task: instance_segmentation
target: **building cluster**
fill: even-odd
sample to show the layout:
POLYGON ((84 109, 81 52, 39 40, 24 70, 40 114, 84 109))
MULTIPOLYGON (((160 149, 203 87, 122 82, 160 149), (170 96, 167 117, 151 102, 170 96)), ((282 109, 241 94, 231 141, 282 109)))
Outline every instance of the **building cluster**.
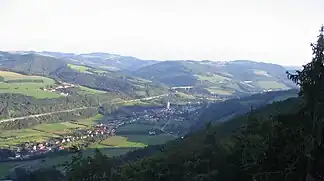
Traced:
POLYGON ((110 125, 100 123, 86 130, 80 129, 73 131, 71 134, 62 136, 57 138, 53 138, 49 140, 43 142, 39 142, 35 143, 36 142, 26 143, 21 145, 16 149, 13 150, 15 156, 11 155, 8 159, 11 160, 18 160, 26 159, 43 154, 51 152, 56 152, 62 150, 68 149, 74 142, 78 141, 83 140, 84 143, 91 142, 97 139, 104 138, 115 135, 115 125, 110 124, 110 125))
POLYGON ((67 96, 69 95, 68 93, 64 93, 63 90, 69 88, 75 87, 75 85, 73 84, 62 82, 58 82, 58 84, 56 84, 50 87, 44 88, 42 88, 42 90, 50 92, 61 92, 59 93, 63 96, 67 96))
POLYGON ((159 108, 147 110, 140 112, 133 113, 133 115, 127 120, 131 120, 128 123, 136 122, 140 124, 149 124, 154 125, 151 130, 148 130, 147 134, 152 135, 156 135, 161 133, 168 134, 178 137, 180 135, 184 134, 188 130, 181 129, 179 125, 189 124, 185 121, 190 117, 188 115, 196 113, 199 106, 199 104, 190 104, 178 106, 171 106, 170 102, 168 102, 165 108, 159 108))
MULTIPOLYGON (((135 123, 152 125, 152 129, 148 130, 147 135, 156 135, 161 133, 179 137, 185 134, 187 130, 181 130, 182 125, 186 125, 186 119, 190 118, 190 114, 196 113, 200 105, 194 104, 190 104, 178 106, 173 106, 168 102, 165 108, 158 108, 146 110, 144 111, 134 112, 130 115, 124 116, 118 116, 108 121, 105 124, 101 123, 94 125, 86 129, 76 129, 65 135, 41 142, 29 142, 19 145, 17 149, 11 150, 12 154, 1 154, 0 156, 9 155, 0 159, 5 160, 21 160, 30 158, 51 152, 56 152, 62 150, 68 150, 74 145, 79 145, 86 148, 90 143, 98 142, 110 136, 115 135, 116 129, 126 124, 131 124, 135 123)), ((77 122, 73 122, 74 124, 78 124, 77 122)))

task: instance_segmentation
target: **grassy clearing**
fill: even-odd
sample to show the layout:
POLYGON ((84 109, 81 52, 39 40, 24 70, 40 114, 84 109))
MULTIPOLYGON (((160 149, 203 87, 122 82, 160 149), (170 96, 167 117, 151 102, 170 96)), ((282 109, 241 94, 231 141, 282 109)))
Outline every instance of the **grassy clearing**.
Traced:
POLYGON ((56 134, 61 135, 69 133, 72 130, 70 129, 84 128, 85 126, 80 125, 67 122, 63 122, 63 123, 43 124, 40 124, 32 128, 35 130, 38 130, 42 132, 44 132, 56 134))
POLYGON ((284 84, 274 81, 259 81, 258 80, 257 85, 260 87, 264 89, 280 89, 287 88, 284 84))
POLYGON ((117 129, 116 131, 117 135, 120 135, 127 138, 127 140, 133 142, 142 143, 146 145, 151 145, 162 144, 170 140, 174 139, 174 137, 165 134, 155 135, 153 136, 148 134, 149 130, 150 130, 154 127, 153 125, 139 124, 128 124, 117 129), (132 134, 135 133, 137 134, 132 134))
POLYGON ((85 66, 70 64, 67 65, 72 69, 79 71, 79 72, 92 74, 92 72, 87 71, 91 68, 85 66))
POLYGON ((38 76, 30 76, 8 71, 0 71, 0 76, 4 78, 5 81, 10 80, 41 80, 43 81, 39 83, 34 82, 16 83, 12 83, 0 82, 0 93, 14 93, 21 94, 29 96, 32 96, 36 98, 56 98, 61 96, 61 95, 54 92, 49 92, 41 90, 41 88, 54 84, 55 82, 54 80, 49 78, 38 76))
POLYGON ((20 74, 15 72, 5 71, 0 70, 0 76, 4 78, 5 81, 10 80, 41 80, 46 81, 46 79, 47 79, 54 82, 53 80, 45 77, 39 76, 26 75, 20 74))
POLYGON ((12 146, 27 142, 41 142, 54 137, 58 137, 58 135, 48 132, 43 132, 35 130, 31 129, 33 128, 30 128, 26 129, 16 130, 8 131, 4 131, 0 133, 0 146, 1 148, 8 147, 12 147, 12 146))
POLYGON ((150 103, 138 100, 134 101, 128 102, 124 102, 120 103, 120 105, 125 106, 135 106, 136 105, 141 106, 146 105, 150 105, 150 103))
POLYGON ((136 124, 129 124, 119 127, 116 131, 118 135, 118 132, 125 132, 130 131, 135 132, 140 131, 147 132, 147 134, 149 130, 153 128, 153 126, 151 125, 140 124, 134 123, 136 124))
POLYGON ((176 96, 180 98, 187 99, 197 99, 192 95, 191 95, 181 92, 176 92, 175 95, 176 96))
POLYGON ((49 92, 38 89, 39 86, 30 85, 31 83, 26 84, 25 82, 23 87, 21 82, 21 84, 12 84, 0 83, 0 93, 11 93, 22 94, 27 96, 31 96, 39 99, 50 98, 57 98, 61 96, 62 95, 53 92, 49 92))
POLYGON ((100 66, 100 68, 107 69, 111 71, 116 71, 121 70, 119 68, 111 66, 100 66))
POLYGON ((83 94, 101 94, 108 93, 106 91, 98 90, 82 86, 80 86, 78 87, 82 90, 78 93, 83 94))
POLYGON ((59 123, 45 124, 40 124, 33 127, 19 130, 5 131, 0 133, 0 147, 3 147, 1 148, 17 145, 26 142, 33 142, 31 141, 40 142, 45 141, 51 138, 59 137, 59 135, 63 135, 68 133, 72 131, 72 129, 75 129, 84 128, 91 125, 96 123, 97 120, 101 120, 104 116, 99 114, 98 115, 85 119, 78 121, 79 124, 75 124, 68 122, 59 123))
POLYGON ((253 70, 254 74, 264 76, 269 76, 266 71, 260 70, 254 70, 254 72, 253 70))
POLYGON ((175 139, 174 137, 164 134, 156 135, 152 136, 147 134, 140 135, 136 134, 137 135, 131 134, 129 135, 123 135, 123 136, 128 138, 126 139, 132 142, 137 142, 142 143, 146 145, 157 145, 166 143, 168 141, 175 139))
POLYGON ((94 69, 91 71, 98 73, 98 74, 102 74, 107 73, 107 71, 99 69, 94 69))
POLYGON ((231 91, 219 89, 220 88, 210 87, 212 88, 207 88, 208 91, 213 94, 224 95, 230 95, 233 93, 231 91))
POLYGON ((231 79, 228 78, 220 75, 214 74, 212 76, 196 75, 194 76, 198 77, 199 80, 208 81, 212 83, 220 83, 231 79))
POLYGON ((80 120, 77 121, 77 123, 88 126, 98 123, 98 121, 102 120, 104 116, 100 114, 98 114, 92 117, 80 120))
POLYGON ((118 136, 113 136, 104 140, 99 143, 92 144, 90 148, 102 148, 119 147, 117 148, 125 147, 130 148, 135 147, 140 148, 138 147, 143 147, 148 146, 144 144, 139 142, 134 142, 128 141, 126 137, 118 136))

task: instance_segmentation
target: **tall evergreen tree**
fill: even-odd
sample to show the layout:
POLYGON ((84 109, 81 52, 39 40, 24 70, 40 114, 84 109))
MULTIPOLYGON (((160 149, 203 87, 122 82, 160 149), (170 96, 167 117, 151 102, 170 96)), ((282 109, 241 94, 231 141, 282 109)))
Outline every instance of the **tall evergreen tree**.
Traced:
POLYGON ((311 62, 303 66, 303 71, 297 71, 296 74, 292 74, 288 73, 288 77, 300 86, 300 97, 304 100, 306 113, 308 113, 310 117, 312 122, 311 127, 311 132, 308 140, 305 145, 308 151, 304 154, 308 155, 308 172, 306 180, 313 180, 314 176, 312 173, 313 167, 315 160, 312 156, 312 153, 316 150, 314 149, 320 148, 323 144, 324 113, 324 35, 324 26, 322 26, 320 30, 320 34, 316 43, 312 43, 311 45, 313 52, 313 58, 311 62))

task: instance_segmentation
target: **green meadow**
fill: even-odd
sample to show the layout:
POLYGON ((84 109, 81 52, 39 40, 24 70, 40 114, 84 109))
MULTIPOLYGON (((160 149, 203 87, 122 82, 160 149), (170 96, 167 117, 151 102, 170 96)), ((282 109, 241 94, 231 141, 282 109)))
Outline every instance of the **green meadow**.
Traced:
POLYGON ((47 86, 55 84, 55 80, 46 77, 25 75, 7 71, 0 71, 0 77, 3 77, 4 81, 1 82, 0 83, 0 93, 13 93, 22 94, 28 96, 30 96, 41 99, 44 98, 56 98, 62 96, 59 94, 54 92, 50 92, 41 90, 41 88, 43 88, 47 86), (40 82, 5 82, 5 81, 9 81, 11 80, 16 80, 14 81, 24 80, 22 81, 31 80, 31 81, 36 80, 40 82))

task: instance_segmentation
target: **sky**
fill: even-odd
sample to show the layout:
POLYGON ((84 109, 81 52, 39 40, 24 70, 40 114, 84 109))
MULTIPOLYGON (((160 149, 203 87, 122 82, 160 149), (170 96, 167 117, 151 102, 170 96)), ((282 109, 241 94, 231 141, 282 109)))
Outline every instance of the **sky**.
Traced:
POLYGON ((98 52, 103 52, 134 56, 142 59, 167 60, 213 60, 217 61, 238 60, 249 60, 260 61, 285 65, 301 65, 310 61, 312 57, 310 43, 316 41, 320 27, 324 22, 324 0, 175 0, 0 0, 0 50, 5 51, 30 50, 39 51, 54 51, 79 53, 98 52))

